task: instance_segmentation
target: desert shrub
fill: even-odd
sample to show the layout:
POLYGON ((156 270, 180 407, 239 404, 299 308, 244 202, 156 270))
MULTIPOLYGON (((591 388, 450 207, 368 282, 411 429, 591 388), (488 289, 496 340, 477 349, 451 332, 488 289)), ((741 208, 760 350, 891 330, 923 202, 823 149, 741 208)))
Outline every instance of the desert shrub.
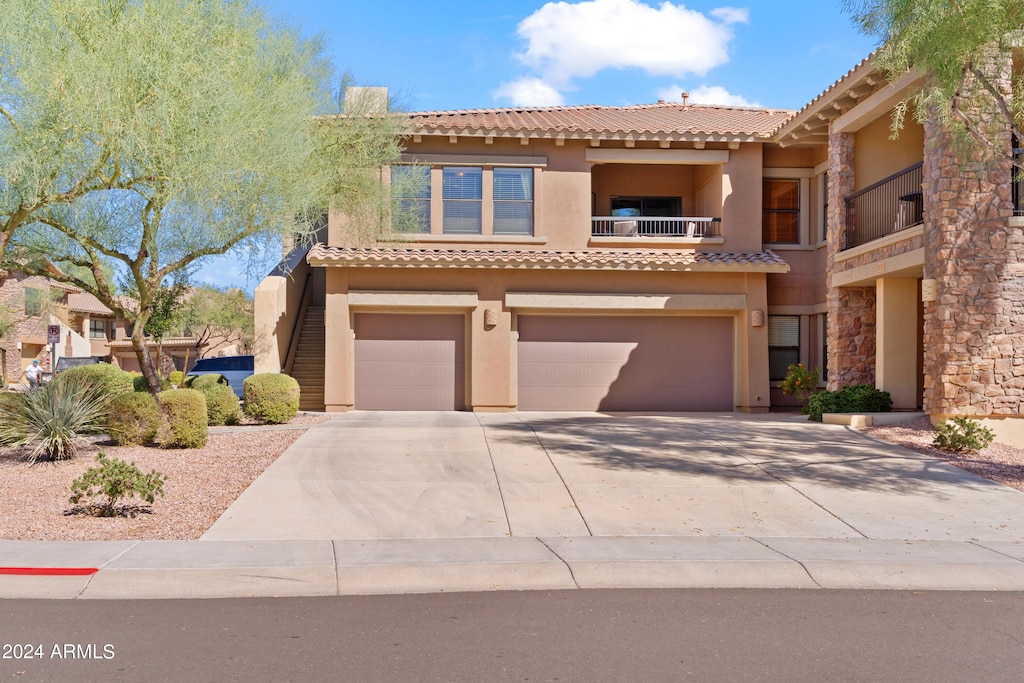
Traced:
POLYGON ((963 416, 958 416, 945 421, 938 427, 938 431, 933 441, 934 446, 942 450, 957 453, 974 453, 989 446, 995 438, 995 434, 992 430, 981 425, 979 421, 963 416))
POLYGON ((167 379, 170 384, 177 387, 181 387, 184 375, 182 371, 178 370, 174 370, 169 374, 167 379))
POLYGON ((207 440, 207 412, 205 399, 201 391, 190 389, 161 392, 157 397, 159 413, 157 440, 163 448, 199 448, 205 445, 207 440))
POLYGON ((0 394, 0 421, 3 421, 3 417, 15 409, 24 399, 23 394, 19 392, 7 391, 2 391, 0 394))
POLYGON ((151 504, 155 501, 155 497, 164 495, 163 486, 167 477, 154 470, 144 475, 133 462, 129 463, 116 459, 108 459, 102 451, 96 457, 98 467, 91 467, 71 483, 71 496, 68 501, 73 504, 78 504, 84 499, 96 499, 102 497, 98 502, 89 502, 85 505, 87 512, 96 516, 115 516, 119 513, 118 504, 122 499, 137 496, 144 501, 151 504))
POLYGON ((270 373, 252 375, 243 381, 243 408, 246 415, 263 423, 280 424, 286 422, 297 414, 300 394, 300 389, 297 381, 289 375, 270 373))
POLYGON ((216 373, 207 374, 191 377, 186 380, 185 387, 200 390, 219 384, 229 386, 229 382, 223 375, 216 373))
POLYGON ((97 363, 73 367, 61 373, 55 378, 53 383, 59 383, 81 379, 101 388, 106 401, 110 400, 119 395, 129 393, 134 390, 133 379, 130 373, 107 363, 97 363))
POLYGON ((807 403, 809 397, 817 388, 821 372, 819 367, 810 371, 801 363, 788 365, 786 377, 778 386, 785 395, 793 395, 801 402, 801 413, 808 414, 807 403))
POLYGON ((144 392, 148 393, 149 389, 148 384, 144 376, 140 375, 132 375, 133 387, 134 392, 144 392))
POLYGON ((231 425, 238 424, 242 416, 238 398, 229 385, 215 383, 195 389, 203 393, 206 403, 208 425, 231 425))
POLYGON ((807 413, 811 421, 821 422, 823 413, 884 412, 890 411, 892 406, 891 395, 887 392, 878 390, 868 383, 858 385, 847 385, 837 391, 828 391, 812 394, 808 400, 807 413))
POLYGON ((49 383, 25 393, 19 401, 12 402, 11 409, 0 422, 0 445, 11 447, 28 447, 27 459, 31 462, 42 460, 60 460, 72 458, 82 434, 103 431, 107 401, 104 387, 82 376, 74 376, 49 383))
POLYGON ((135 392, 115 397, 107 406, 107 433, 117 445, 139 445, 152 442, 156 436, 159 420, 159 415, 155 398, 147 392, 135 392))

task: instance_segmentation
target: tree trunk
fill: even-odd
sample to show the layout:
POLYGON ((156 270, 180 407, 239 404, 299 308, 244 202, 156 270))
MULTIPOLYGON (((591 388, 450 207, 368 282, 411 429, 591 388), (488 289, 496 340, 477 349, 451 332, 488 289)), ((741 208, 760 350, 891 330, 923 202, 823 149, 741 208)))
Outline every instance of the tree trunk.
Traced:
POLYGON ((136 325, 131 338, 132 342, 132 347, 136 354, 140 368, 145 379, 150 392, 154 395, 159 394, 162 388, 161 379, 158 370, 151 357, 141 325, 136 325))

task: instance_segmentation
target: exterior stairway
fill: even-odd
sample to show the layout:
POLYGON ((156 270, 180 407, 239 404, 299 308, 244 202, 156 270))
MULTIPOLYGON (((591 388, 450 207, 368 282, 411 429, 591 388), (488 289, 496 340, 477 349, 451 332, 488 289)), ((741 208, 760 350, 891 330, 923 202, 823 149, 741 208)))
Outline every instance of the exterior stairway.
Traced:
POLYGON ((324 399, 325 388, 324 371, 325 341, 324 308, 310 306, 307 310, 301 330, 291 374, 300 385, 300 410, 323 411, 325 406, 324 399))

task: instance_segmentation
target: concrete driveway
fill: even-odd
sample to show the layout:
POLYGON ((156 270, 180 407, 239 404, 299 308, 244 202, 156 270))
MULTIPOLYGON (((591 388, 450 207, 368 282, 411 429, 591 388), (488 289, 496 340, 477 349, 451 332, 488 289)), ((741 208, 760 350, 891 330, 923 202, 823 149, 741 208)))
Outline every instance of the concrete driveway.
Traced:
POLYGON ((527 413, 512 414, 351 412, 309 430, 248 489, 205 534, 202 540, 437 539, 504 537, 752 537, 816 539, 889 539, 924 541, 1007 542, 1015 547, 1024 541, 1024 494, 912 452, 876 441, 842 427, 807 423, 801 416, 721 414, 630 415, 527 413))

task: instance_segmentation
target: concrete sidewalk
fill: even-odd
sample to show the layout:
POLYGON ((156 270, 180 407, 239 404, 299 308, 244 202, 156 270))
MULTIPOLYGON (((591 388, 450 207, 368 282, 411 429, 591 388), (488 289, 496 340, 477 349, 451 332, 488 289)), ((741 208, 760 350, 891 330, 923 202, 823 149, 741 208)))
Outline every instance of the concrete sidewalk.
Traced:
POLYGON ((48 570, 59 575, 0 575, 0 597, 155 598, 349 594, 610 587, 773 587, 1024 590, 1024 494, 925 457, 872 439, 843 427, 811 424, 796 416, 721 414, 662 415, 407 413, 355 413, 341 415, 308 431, 229 508, 200 541, 58 543, 0 541, 0 566, 48 570), (61 575, 61 568, 97 569, 93 574, 61 575))

